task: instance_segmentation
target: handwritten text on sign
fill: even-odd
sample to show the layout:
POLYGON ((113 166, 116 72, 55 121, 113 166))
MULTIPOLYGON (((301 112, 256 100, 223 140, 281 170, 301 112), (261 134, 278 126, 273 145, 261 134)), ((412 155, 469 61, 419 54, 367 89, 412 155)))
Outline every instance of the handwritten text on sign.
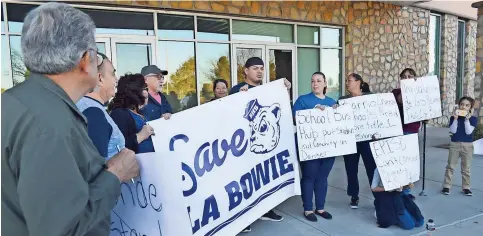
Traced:
POLYGON ((411 134, 373 142, 370 143, 371 150, 382 180, 385 190, 388 191, 393 190, 411 183, 413 183, 419 180, 420 172, 420 162, 419 151, 418 134, 411 134))
MULTIPOLYGON (((288 198, 300 193, 300 185, 293 129, 293 120, 289 97, 282 79, 250 89, 246 92, 235 94, 176 114, 169 120, 159 119, 149 123, 156 130, 162 130, 161 135, 152 136, 161 171, 151 173, 163 180, 168 180, 162 187, 162 195, 163 205, 161 227, 163 236, 190 236, 235 235, 270 210, 288 198), (223 110, 224 116, 216 115, 223 110)), ((146 225, 146 227, 155 227, 156 225, 146 225)), ((144 215, 137 216, 144 219, 144 215)))
POLYGON ((371 140, 373 135, 377 138, 389 137, 403 135, 401 120, 398 108, 393 93, 385 93, 383 94, 374 94, 355 97, 339 100, 339 105, 347 105, 352 107, 354 116, 354 129, 357 142, 362 141, 371 140))
POLYGON ((297 112, 296 117, 297 133, 299 154, 300 161, 304 161, 348 154, 357 152, 354 130, 353 114, 351 106, 341 106, 337 109, 327 108, 323 111, 319 109, 303 110, 297 112))
POLYGON ((160 177, 154 173, 158 171, 162 171, 154 153, 138 154, 137 159, 140 165, 141 171, 141 176, 137 178, 135 184, 127 183, 121 183, 121 194, 117 201, 115 208, 111 211, 111 236, 126 235, 138 235, 161 236, 162 215, 163 205, 162 193, 164 184, 160 177))
POLYGON ((401 88, 404 112, 404 123, 406 124, 418 121, 426 120, 439 117, 442 115, 441 109, 440 86, 437 76, 428 76, 420 78, 416 80, 410 79, 401 80, 401 88))

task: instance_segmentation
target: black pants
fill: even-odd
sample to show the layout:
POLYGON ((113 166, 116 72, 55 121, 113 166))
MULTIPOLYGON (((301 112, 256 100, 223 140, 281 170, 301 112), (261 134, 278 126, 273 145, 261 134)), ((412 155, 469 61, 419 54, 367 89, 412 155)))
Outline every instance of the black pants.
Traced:
POLYGON ((367 176, 369 181, 369 186, 371 185, 374 173, 376 166, 372 153, 370 149, 369 141, 363 141, 361 142, 357 142, 357 153, 346 155, 344 155, 344 161, 347 177, 348 186, 347 187, 347 194, 352 197, 358 197, 359 195, 358 167, 359 163, 360 155, 362 157, 366 171, 367 176))

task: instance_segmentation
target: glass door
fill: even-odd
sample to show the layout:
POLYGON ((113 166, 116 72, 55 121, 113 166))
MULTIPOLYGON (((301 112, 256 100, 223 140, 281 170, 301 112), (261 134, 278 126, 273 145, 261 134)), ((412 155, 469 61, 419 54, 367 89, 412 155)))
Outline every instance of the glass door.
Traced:
POLYGON ((249 58, 254 57, 260 57, 264 61, 265 65, 265 76, 263 81, 266 82, 267 74, 265 45, 256 45, 238 44, 234 44, 232 52, 232 86, 245 81, 244 68, 245 63, 249 58))
POLYGON ((123 75, 126 73, 140 73, 142 68, 147 65, 156 64, 154 53, 154 48, 155 40, 145 39, 123 39, 111 38, 111 46, 112 60, 113 64, 116 69, 119 76, 123 75))
POLYGON ((110 38, 96 38, 96 45, 98 49, 99 52, 104 54, 110 59, 112 58, 111 51, 111 42, 110 38))
POLYGON ((267 81, 268 82, 283 78, 286 78, 292 85, 290 93, 290 99, 292 100, 294 96, 293 91, 298 91, 293 87, 297 84, 294 78, 294 72, 295 58, 294 54, 295 49, 291 46, 266 46, 266 57, 269 61, 264 64, 268 64, 267 81))

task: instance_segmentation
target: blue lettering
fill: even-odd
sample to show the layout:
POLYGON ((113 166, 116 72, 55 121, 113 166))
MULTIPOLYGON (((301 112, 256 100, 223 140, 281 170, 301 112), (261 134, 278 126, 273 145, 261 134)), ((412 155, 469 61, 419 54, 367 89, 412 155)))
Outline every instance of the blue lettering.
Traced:
POLYGON ((246 199, 250 198, 253 193, 253 188, 252 177, 250 173, 250 171, 242 176, 240 180, 240 184, 242 188, 243 192, 243 197, 246 199))
POLYGON ((216 198, 215 199, 214 195, 212 195, 205 200, 203 215, 201 223, 201 227, 202 227, 208 224, 210 218, 213 217, 213 221, 214 221, 220 217, 220 213, 218 209, 216 198))
POLYGON ((274 156, 269 159, 270 161, 272 172, 272 179, 274 180, 278 178, 279 176, 278 171, 276 167, 275 158, 275 156, 274 156))
POLYGON ((209 147, 211 145, 207 142, 205 143, 199 147, 195 155, 194 164, 196 174, 200 177, 204 176, 205 171, 210 172, 213 168, 214 166, 212 162, 210 162, 209 157, 209 149, 205 150, 205 148, 209 147), (203 155, 203 161, 204 162, 200 163, 200 155, 203 150, 204 150, 203 155))
POLYGON ((261 187, 260 179, 263 183, 264 186, 270 182, 269 175, 269 161, 268 159, 263 162, 263 168, 261 163, 257 164, 255 168, 253 169, 251 170, 251 174, 253 177, 253 181, 255 189, 255 191, 259 190, 261 187), (255 170, 256 168, 256 173, 255 175, 255 170))
POLYGON ((230 211, 236 207, 241 203, 242 199, 242 193, 240 192, 240 188, 237 182, 235 181, 231 181, 227 186, 226 184, 225 189, 228 195, 229 201, 229 211, 230 211))
MULTIPOLYGON (((197 188, 197 182, 196 177, 192 169, 186 164, 182 162, 182 169, 190 178, 192 182, 192 186, 191 188, 187 190, 183 190, 183 196, 186 197, 191 195, 196 192, 197 188)), ((185 178, 185 174, 182 175, 182 180, 185 181, 186 177, 185 178)))
POLYGON ((223 154, 222 158, 220 158, 219 153, 218 144, 218 140, 215 140, 213 143, 213 160, 215 164, 215 165, 220 166, 223 164, 227 156, 228 152, 229 149, 230 151, 230 146, 227 142, 226 140, 222 140, 221 145, 222 151, 223 149, 223 154))
POLYGON ((293 171, 293 164, 289 164, 286 166, 285 166, 288 162, 289 161, 285 158, 290 156, 288 149, 277 154, 277 157, 279 165, 280 171, 280 175, 284 175, 285 174, 293 171))
POLYGON ((197 218, 194 222, 194 226, 193 227, 190 211, 191 213, 191 209, 188 205, 187 209, 188 215, 190 219, 190 221, 192 228, 192 233, 195 234, 200 228, 199 218, 198 220, 197 218))
POLYGON ((249 142, 245 142, 244 146, 243 143, 244 139, 245 141, 245 134, 243 130, 244 129, 239 129, 237 130, 236 130, 232 137, 231 142, 231 148, 232 154, 236 157, 238 157, 242 155, 245 151, 247 147, 248 143, 249 142), (238 142, 236 145, 235 142, 237 139, 237 137, 239 137, 238 142), (241 146, 241 150, 240 148, 241 146))

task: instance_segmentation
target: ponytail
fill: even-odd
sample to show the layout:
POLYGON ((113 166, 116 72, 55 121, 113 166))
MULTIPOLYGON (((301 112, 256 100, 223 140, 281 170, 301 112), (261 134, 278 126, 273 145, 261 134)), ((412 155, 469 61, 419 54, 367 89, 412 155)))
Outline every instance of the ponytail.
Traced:
POLYGON ((361 91, 364 93, 370 93, 371 91, 370 92, 370 88, 368 84, 369 83, 363 82, 361 84, 361 91))

